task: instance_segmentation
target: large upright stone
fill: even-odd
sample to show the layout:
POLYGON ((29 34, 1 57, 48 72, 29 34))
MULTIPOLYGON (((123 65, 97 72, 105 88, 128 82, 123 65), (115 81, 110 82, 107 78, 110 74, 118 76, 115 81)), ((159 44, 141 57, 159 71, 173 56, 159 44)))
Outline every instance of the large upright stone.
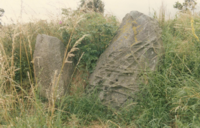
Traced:
POLYGON ((97 65, 94 71, 90 76, 89 80, 92 91, 96 86, 100 92, 99 97, 105 104, 113 106, 114 108, 118 108, 122 106, 128 99, 134 100, 134 95, 137 90, 138 92, 138 83, 139 75, 142 71, 144 72, 149 70, 153 71, 158 63, 158 59, 160 54, 163 50, 161 36, 161 30, 157 21, 141 13, 136 11, 132 11, 125 16, 117 33, 109 47, 105 51, 100 57, 97 63, 97 65))
POLYGON ((64 45, 58 38, 42 34, 41 36, 40 33, 37 37, 36 42, 34 54, 34 63, 35 75, 41 96, 46 98, 50 98, 54 95, 58 99, 62 96, 67 92, 69 92, 69 84, 71 77, 74 68, 72 64, 68 63, 66 63, 61 74, 59 79, 59 74, 62 66, 64 55, 65 48, 64 45))

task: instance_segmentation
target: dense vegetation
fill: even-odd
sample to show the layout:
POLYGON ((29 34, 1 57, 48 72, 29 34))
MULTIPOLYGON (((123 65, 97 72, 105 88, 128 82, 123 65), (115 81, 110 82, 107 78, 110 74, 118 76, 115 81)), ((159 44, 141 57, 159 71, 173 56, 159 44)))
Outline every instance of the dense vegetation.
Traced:
POLYGON ((117 111, 109 107, 103 105, 98 98, 96 93, 86 95, 83 88, 87 85, 88 75, 93 71, 96 62, 101 53, 103 52, 112 40, 119 26, 119 23, 114 16, 104 16, 101 13, 91 12, 72 11, 64 9, 63 12, 63 17, 59 19, 50 22, 40 21, 32 23, 4 26, 1 30, 0 41, 0 61, 1 65, 0 70, 0 127, 14 127, 18 128, 33 127, 86 127, 127 127, 158 128, 162 127, 169 128, 174 128, 181 127, 187 128, 200 127, 200 46, 199 37, 200 17, 197 15, 191 15, 190 13, 178 14, 176 18, 172 20, 163 21, 158 19, 162 28, 162 36, 165 52, 160 59, 161 62, 156 71, 144 75, 146 81, 140 85, 140 89, 136 101, 117 111), (78 45, 76 47, 80 50, 73 52, 76 56, 73 59, 77 66, 71 84, 71 95, 66 96, 60 101, 55 102, 53 98, 45 102, 39 97, 37 90, 37 84, 34 80, 33 63, 32 64, 34 47, 37 34, 45 34, 59 38, 66 45, 66 51, 70 51, 78 41, 78 45))

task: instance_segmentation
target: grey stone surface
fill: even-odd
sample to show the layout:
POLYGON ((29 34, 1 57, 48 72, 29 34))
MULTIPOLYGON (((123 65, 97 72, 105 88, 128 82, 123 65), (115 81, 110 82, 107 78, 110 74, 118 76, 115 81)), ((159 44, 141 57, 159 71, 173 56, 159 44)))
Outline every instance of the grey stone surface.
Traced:
POLYGON ((43 34, 39 34, 37 37, 36 42, 34 54, 34 65, 35 75, 41 96, 49 99, 50 98, 54 95, 58 99, 66 93, 69 93, 69 83, 74 69, 73 64, 67 63, 66 63, 60 76, 60 78, 58 77, 62 66, 64 55, 65 48, 63 43, 57 38, 56 37, 48 36, 43 34), (59 82, 56 81, 60 80, 59 81, 59 82))
POLYGON ((155 70, 158 63, 159 54, 164 51, 162 46, 161 33, 162 32, 157 21, 141 13, 136 11, 132 11, 125 16, 116 35, 110 45, 100 57, 97 63, 97 65, 94 71, 90 76, 89 80, 90 86, 90 91, 95 89, 93 88, 98 86, 98 91, 100 92, 99 97, 105 104, 110 105, 115 108, 118 108, 124 105, 125 102, 129 100, 134 100, 134 95, 136 91, 138 91, 139 78, 139 74, 142 72, 151 71, 155 70))

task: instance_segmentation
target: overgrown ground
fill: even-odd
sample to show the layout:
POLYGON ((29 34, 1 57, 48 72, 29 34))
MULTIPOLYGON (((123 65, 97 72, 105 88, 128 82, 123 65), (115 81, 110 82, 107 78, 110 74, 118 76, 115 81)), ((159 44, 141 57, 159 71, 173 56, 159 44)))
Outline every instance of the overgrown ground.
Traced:
POLYGON ((119 23, 114 16, 104 16, 95 12, 87 13, 70 11, 65 12, 62 18, 54 20, 50 22, 40 21, 32 23, 11 25, 1 28, 0 43, 0 61, 1 65, 0 72, 0 127, 11 127, 22 128, 31 127, 35 128, 40 127, 76 128, 89 127, 96 128, 107 127, 116 128, 121 127, 140 128, 158 128, 162 127, 167 128, 195 128, 200 127, 200 48, 200 42, 198 38, 200 31, 200 17, 196 15, 184 14, 180 14, 173 20, 164 21, 163 19, 159 20, 160 25, 163 31, 162 38, 165 50, 165 53, 160 60, 161 62, 156 71, 144 75, 146 81, 140 85, 140 91, 137 95, 138 99, 134 103, 130 103, 125 107, 117 111, 101 104, 95 93, 89 95, 85 95, 84 90, 88 83, 88 76, 92 71, 99 56, 109 44, 116 33, 119 23), (76 67, 71 83, 71 94, 63 97, 61 101, 55 103, 55 97, 52 97, 48 102, 39 97, 37 89, 37 84, 34 79, 33 61, 33 52, 37 34, 45 34, 56 37, 65 42, 66 50, 76 55, 74 59, 76 67), (70 51, 75 47, 80 49, 74 52, 70 51))

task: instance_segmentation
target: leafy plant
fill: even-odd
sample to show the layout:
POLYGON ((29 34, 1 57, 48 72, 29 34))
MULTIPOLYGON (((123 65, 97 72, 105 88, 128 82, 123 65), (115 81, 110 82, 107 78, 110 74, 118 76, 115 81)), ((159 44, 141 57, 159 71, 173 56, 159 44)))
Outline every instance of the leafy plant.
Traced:
MULTIPOLYGON (((76 54, 76 56, 74 60, 76 63, 79 59, 80 55, 84 52, 84 54, 80 63, 79 66, 85 69, 90 72, 92 72, 95 66, 96 62, 100 56, 107 47, 111 41, 115 34, 118 27, 118 23, 115 17, 105 17, 102 15, 98 13, 90 13, 84 15, 84 20, 80 22, 79 22, 78 26, 75 31, 72 37, 71 38, 71 45, 73 45, 75 41, 85 34, 89 34, 90 36, 85 38, 78 47, 80 49, 76 54)), ((71 31, 66 29, 67 30, 63 30, 63 34, 62 34, 64 42, 68 42, 70 38, 71 31)))

